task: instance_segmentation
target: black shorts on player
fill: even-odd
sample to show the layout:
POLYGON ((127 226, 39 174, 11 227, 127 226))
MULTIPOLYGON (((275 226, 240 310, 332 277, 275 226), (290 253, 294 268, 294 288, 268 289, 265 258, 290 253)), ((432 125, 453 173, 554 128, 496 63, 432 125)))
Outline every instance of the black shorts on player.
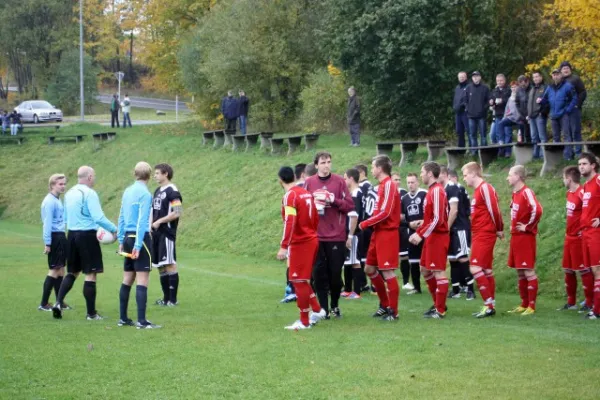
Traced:
POLYGON ((457 261, 462 258, 468 257, 470 253, 471 239, 471 234, 470 230, 450 230, 450 241, 448 251, 448 259, 451 261, 457 261))
POLYGON ((153 266, 161 268, 168 265, 176 265, 176 245, 175 240, 160 232, 154 231, 152 239, 151 254, 153 266))
POLYGON ((373 232, 371 228, 368 228, 363 231, 360 232, 361 237, 359 241, 359 254, 360 260, 363 264, 366 262, 366 258, 371 239, 372 233, 373 232))
POLYGON ((421 255, 422 251, 422 246, 423 242, 420 243, 420 244, 416 246, 412 244, 409 244, 408 250, 408 254, 409 262, 412 264, 420 264, 421 255))
POLYGON ((68 231, 68 245, 67 272, 73 274, 81 272, 84 274, 99 273, 103 273, 103 264, 102 253, 99 242, 96 237, 96 230, 90 230, 86 231, 68 231))
MULTIPOLYGON (((150 272, 152 263, 150 251, 152 247, 152 240, 149 233, 145 233, 142 247, 139 251, 138 258, 134 260, 128 257, 124 258, 124 272, 150 272)), ((135 232, 126 232, 126 236, 123 245, 123 251, 127 253, 132 253, 136 241, 135 232)))
POLYGON ((399 250, 400 248, 399 256, 404 257, 408 256, 410 243, 409 240, 408 229, 402 229, 401 227, 400 232, 400 245, 399 250))
POLYGON ((65 267, 67 265, 68 247, 68 242, 66 236, 64 232, 53 232, 51 235, 50 253, 48 253, 48 265, 49 269, 57 269, 65 267))

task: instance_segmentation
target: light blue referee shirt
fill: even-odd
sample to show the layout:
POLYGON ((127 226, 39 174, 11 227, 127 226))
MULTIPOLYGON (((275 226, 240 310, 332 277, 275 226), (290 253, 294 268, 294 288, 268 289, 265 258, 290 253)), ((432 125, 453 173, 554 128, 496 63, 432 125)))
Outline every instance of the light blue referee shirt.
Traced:
POLYGON ((76 231, 97 230, 99 226, 110 232, 117 232, 117 227, 111 221, 106 218, 102 210, 98 196, 96 192, 88 186, 81 184, 77 184, 70 189, 65 195, 64 199, 65 207, 65 217, 67 230, 76 231))
POLYGON ((136 232, 136 238, 134 248, 139 251, 142 247, 145 234, 150 231, 150 220, 152 201, 152 196, 144 182, 140 181, 136 181, 126 189, 123 195, 122 202, 118 224, 118 240, 120 244, 123 244, 126 232, 136 232))
POLYGON ((64 209, 63 205, 59 198, 49 192, 41 204, 41 217, 43 225, 43 239, 46 246, 51 246, 51 233, 56 232, 65 232, 64 209))

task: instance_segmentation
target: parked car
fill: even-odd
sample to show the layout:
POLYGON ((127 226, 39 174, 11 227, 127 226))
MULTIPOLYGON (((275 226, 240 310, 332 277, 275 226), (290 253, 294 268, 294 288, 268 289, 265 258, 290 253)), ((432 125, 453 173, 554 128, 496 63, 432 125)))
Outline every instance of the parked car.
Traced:
POLYGON ((62 122, 63 114, 61 110, 56 108, 48 102, 43 100, 32 100, 23 102, 15 108, 22 116, 22 122, 31 122, 36 123, 48 121, 55 121, 62 122))

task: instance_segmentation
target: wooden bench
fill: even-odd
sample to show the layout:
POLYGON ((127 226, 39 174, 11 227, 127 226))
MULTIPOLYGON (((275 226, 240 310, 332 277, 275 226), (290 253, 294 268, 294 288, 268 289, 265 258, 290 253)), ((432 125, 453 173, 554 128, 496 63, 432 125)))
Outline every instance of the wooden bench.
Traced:
POLYGON ((493 162, 498 159, 499 155, 499 150, 506 149, 510 149, 514 146, 511 142, 510 144, 496 144, 492 145, 475 147, 469 148, 469 150, 477 150, 479 154, 480 164, 482 168, 486 168, 488 166, 493 162))
POLYGON ((446 145, 446 141, 444 140, 428 140, 427 143, 428 157, 427 161, 433 161, 441 157, 444 152, 444 149, 446 145))
POLYGON ((215 132, 213 131, 205 131, 207 132, 203 132, 202 145, 205 146, 209 144, 209 141, 214 141, 215 136, 215 132))
POLYGON ((400 142, 379 142, 381 143, 376 143, 376 149, 377 155, 391 155, 393 148, 396 144, 400 144, 400 142))
POLYGON ((272 132, 261 132, 259 133, 261 141, 260 149, 266 149, 270 147, 271 145, 270 139, 273 137, 274 133, 272 132))
POLYGON ((33 130, 45 128, 54 128, 55 130, 55 134, 60 129, 61 125, 55 125, 49 124, 51 125, 45 124, 21 124, 20 131, 23 132, 26 128, 30 128, 33 130))
MULTIPOLYGON (((232 144, 232 150, 235 151, 246 149, 247 145, 246 144, 246 139, 245 135, 233 135, 231 136, 232 144)), ((227 137, 227 132, 226 135, 227 137)))
POLYGON ((305 142, 305 151, 310 151, 316 148, 317 143, 320 135, 316 133, 312 133, 304 136, 305 142))
POLYGON ((270 139, 271 149, 271 154, 275 155, 280 154, 281 154, 283 146, 284 140, 284 138, 272 138, 270 139))
POLYGON ((17 143, 18 145, 22 145, 25 140, 25 138, 24 137, 14 136, 9 136, 11 137, 1 138, 0 139, 0 143, 17 143))
POLYGON ((224 146, 233 146, 233 136, 235 136, 235 131, 226 131, 228 130, 224 131, 224 146))
POLYGON ((533 161, 533 153, 534 143, 527 143, 523 142, 521 143, 517 142, 513 144, 513 153, 515 157, 515 165, 525 165, 533 161))
POLYGON ((592 141, 588 142, 570 142, 548 143, 539 143, 538 146, 542 147, 543 157, 543 165, 539 176, 543 176, 547 173, 554 171, 559 165, 565 161, 564 156, 564 151, 567 146, 582 146, 584 151, 594 153, 597 157, 600 153, 600 141, 592 141))
POLYGON ((257 145, 260 134, 258 133, 252 133, 245 135, 246 147, 246 151, 250 150, 251 146, 252 147, 257 145))
POLYGON ((302 140, 303 136, 290 136, 292 137, 287 137, 286 140, 288 144, 288 150, 287 155, 290 155, 300 147, 302 140))
POLYGON ((55 143, 55 141, 75 141, 75 143, 78 143, 83 140, 84 136, 85 135, 69 135, 67 136, 49 136, 48 139, 48 144, 51 145, 55 143))
POLYGON ((221 130, 216 130, 218 131, 214 131, 214 141, 213 148, 222 148, 225 142, 225 131, 221 130))
POLYGON ((98 133, 92 134, 94 140, 105 141, 110 141, 115 139, 116 137, 116 132, 100 132, 102 133, 98 133))
POLYGON ((108 139, 109 141, 111 140, 115 140, 116 138, 116 132, 107 132, 108 139))
POLYGON ((445 151, 447 158, 447 164, 448 169, 456 170, 464 164, 465 157, 467 152, 467 148, 461 147, 445 147, 445 151))
POLYGON ((401 142, 400 141, 401 158, 399 166, 403 166, 411 160, 408 159, 415 155, 419 145, 423 144, 427 144, 427 141, 405 141, 401 142))

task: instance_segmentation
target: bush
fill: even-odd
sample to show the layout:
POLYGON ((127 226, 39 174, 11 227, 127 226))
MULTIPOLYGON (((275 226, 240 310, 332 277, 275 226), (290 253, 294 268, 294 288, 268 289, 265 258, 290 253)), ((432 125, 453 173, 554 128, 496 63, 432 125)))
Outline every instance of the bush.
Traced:
POLYGON ((300 94, 299 99, 302 104, 302 110, 299 118, 299 122, 303 130, 309 132, 315 131, 324 132, 334 132, 345 128, 346 122, 346 114, 347 96, 343 74, 332 72, 336 70, 330 67, 330 71, 320 70, 311 74, 308 79, 309 83, 300 94))

